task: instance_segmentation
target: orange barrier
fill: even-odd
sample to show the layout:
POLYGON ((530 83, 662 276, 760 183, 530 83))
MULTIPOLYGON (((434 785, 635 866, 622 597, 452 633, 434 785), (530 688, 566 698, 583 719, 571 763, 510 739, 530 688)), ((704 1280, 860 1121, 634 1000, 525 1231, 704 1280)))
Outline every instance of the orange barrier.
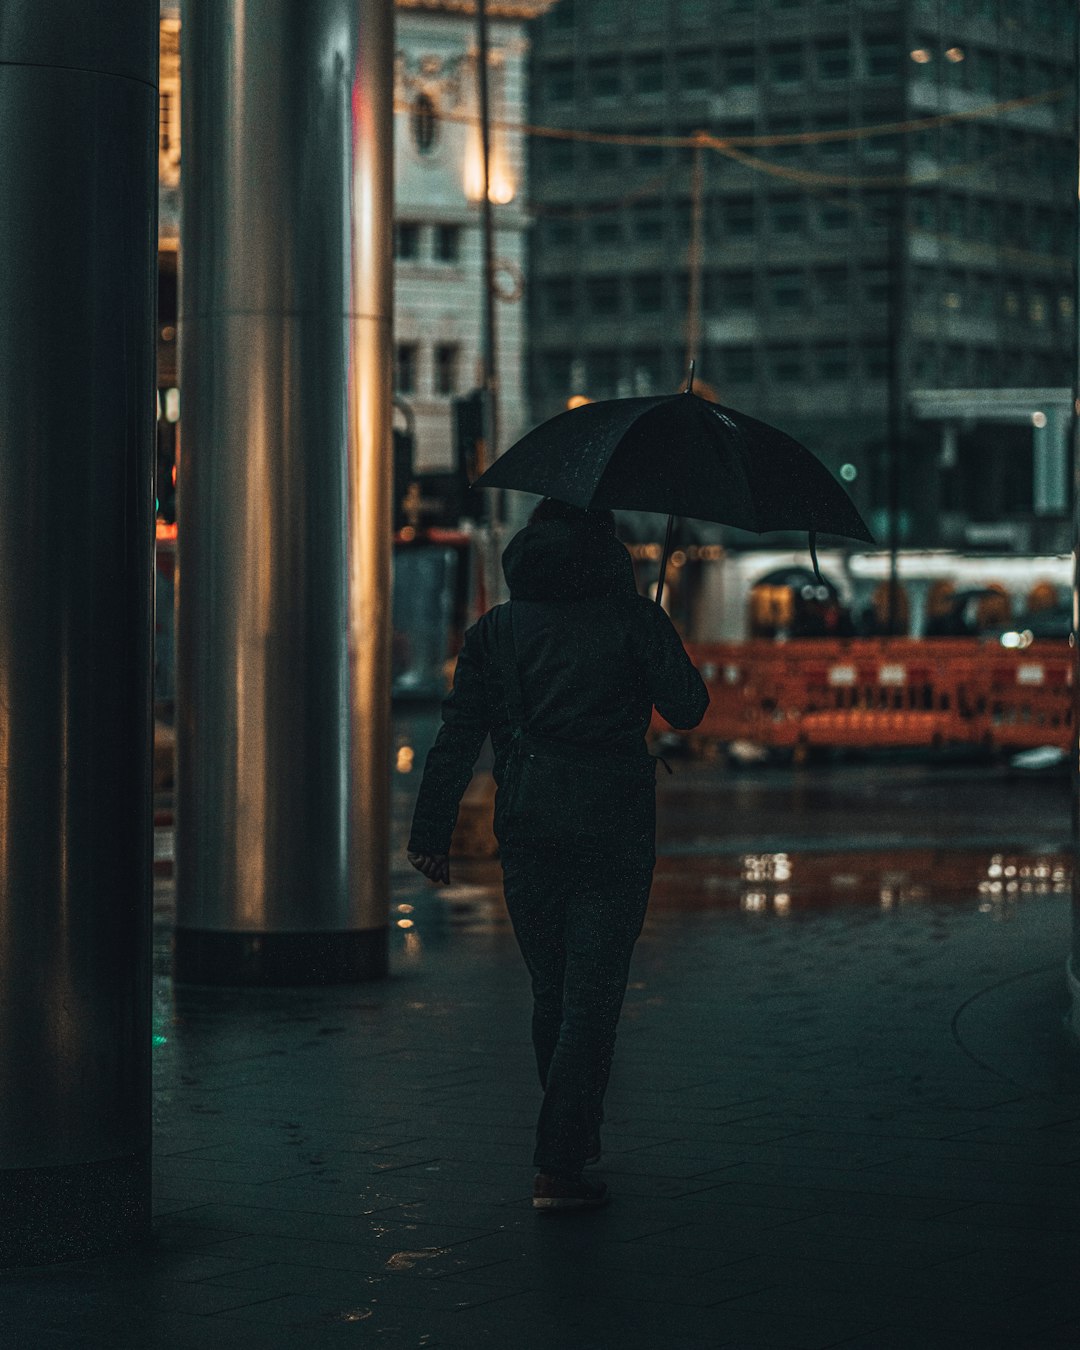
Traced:
MULTIPOLYGON (((964 744, 1013 749, 1071 743, 1072 654, 1066 641, 1039 640, 1024 650, 1007 650, 995 639, 805 639, 779 643, 760 639, 739 643, 687 644, 687 649, 710 689, 711 703, 702 723, 689 734, 691 744, 703 745, 745 740, 766 746, 911 747, 964 744)), ((668 724, 654 714, 653 731, 664 731, 668 724)))

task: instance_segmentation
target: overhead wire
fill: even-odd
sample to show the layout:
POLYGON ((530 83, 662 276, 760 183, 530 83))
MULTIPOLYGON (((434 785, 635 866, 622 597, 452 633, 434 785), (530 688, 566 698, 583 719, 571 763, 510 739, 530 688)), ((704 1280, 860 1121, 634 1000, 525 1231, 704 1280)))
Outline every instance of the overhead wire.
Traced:
MULTIPOLYGON (((1058 100, 1070 93, 1068 85, 1038 93, 982 105, 975 108, 902 121, 824 130, 756 135, 710 136, 715 148, 761 148, 843 141, 916 132, 954 123, 991 117, 1007 112, 1058 100)), ((492 129, 525 136, 600 144, 670 148, 694 148, 699 142, 699 136, 597 131, 577 128, 563 128, 503 119, 491 119, 492 129)), ((479 115, 474 112, 454 112, 439 110, 438 119, 450 123, 479 125, 479 115)), ((394 113, 409 113, 410 105, 398 102, 394 113)))

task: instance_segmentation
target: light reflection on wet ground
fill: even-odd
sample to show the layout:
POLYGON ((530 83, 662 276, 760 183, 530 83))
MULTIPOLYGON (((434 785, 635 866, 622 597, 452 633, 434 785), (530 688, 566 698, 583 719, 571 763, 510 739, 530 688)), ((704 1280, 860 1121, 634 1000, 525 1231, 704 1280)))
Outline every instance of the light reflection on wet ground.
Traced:
MULTIPOLYGON (((1064 851, 914 850, 859 850, 801 853, 755 853, 658 857, 650 901, 649 919, 689 912, 740 912, 783 918, 805 913, 851 910, 890 911, 928 905, 957 906, 992 916, 1004 916, 1011 907, 1037 897, 1068 893, 1071 865, 1064 851)), ((438 904, 452 923, 505 922, 498 862, 457 861, 452 870, 454 885, 437 893, 438 904)))

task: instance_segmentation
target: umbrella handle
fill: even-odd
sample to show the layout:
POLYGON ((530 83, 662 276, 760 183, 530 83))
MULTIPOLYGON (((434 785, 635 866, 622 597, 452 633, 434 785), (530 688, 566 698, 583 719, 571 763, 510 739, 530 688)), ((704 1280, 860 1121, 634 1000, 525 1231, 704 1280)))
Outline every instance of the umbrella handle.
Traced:
POLYGON ((661 605, 667 565, 671 549, 672 536, 674 516, 669 514, 668 518, 657 587, 656 604, 661 605))

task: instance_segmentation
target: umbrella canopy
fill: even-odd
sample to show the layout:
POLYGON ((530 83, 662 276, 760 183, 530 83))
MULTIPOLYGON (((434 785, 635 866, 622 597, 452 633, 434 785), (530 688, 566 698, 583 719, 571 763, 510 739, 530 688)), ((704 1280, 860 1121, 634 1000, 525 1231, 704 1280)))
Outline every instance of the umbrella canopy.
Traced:
POLYGON ((872 543, 874 539, 845 490, 810 450, 780 430, 737 411, 686 393, 599 401, 562 412, 526 434, 494 462, 472 486, 516 489, 556 498, 578 506, 651 511, 726 524, 755 532, 798 530, 835 534, 872 543))

